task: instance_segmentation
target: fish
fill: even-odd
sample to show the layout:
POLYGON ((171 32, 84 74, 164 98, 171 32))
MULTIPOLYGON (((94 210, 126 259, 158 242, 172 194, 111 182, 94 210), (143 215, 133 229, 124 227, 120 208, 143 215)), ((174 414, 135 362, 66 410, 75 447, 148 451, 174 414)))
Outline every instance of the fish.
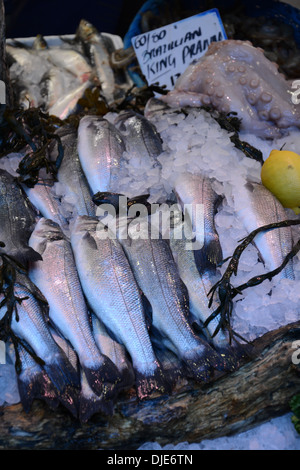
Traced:
POLYGON ((48 110, 49 115, 53 115, 57 117, 62 120, 66 119, 69 116, 76 111, 78 105, 78 101, 82 98, 86 90, 90 85, 89 81, 84 82, 72 87, 72 89, 69 89, 67 93, 59 98, 56 103, 53 104, 48 110))
MULTIPOLYGON (((47 311, 44 304, 42 305, 40 301, 17 277, 14 287, 14 295, 20 300, 16 306, 17 310, 17 316, 13 311, 10 327, 15 336, 28 345, 37 357, 43 369, 56 389, 59 397, 62 401, 66 400, 75 399, 78 390, 80 385, 80 381, 77 372, 69 361, 64 352, 55 341, 51 333, 47 317, 47 311)), ((7 312, 6 303, 1 307, 0 316, 4 316, 7 312)), ((0 301, 4 299, 3 293, 0 301)))
POLYGON ((0 241, 4 243, 4 247, 0 248, 0 253, 7 254, 26 267, 30 260, 37 260, 41 259, 41 255, 28 245, 28 241, 36 223, 37 213, 35 209, 31 204, 21 187, 13 176, 4 169, 0 169, 0 220, 1 224, 0 237, 0 241))
POLYGON ((61 100, 68 92, 70 80, 67 73, 60 70, 55 67, 51 67, 42 77, 40 81, 40 94, 41 98, 39 103, 43 110, 46 111, 54 106, 58 100, 61 100))
POLYGON ((53 183, 47 180, 46 178, 39 176, 39 180, 33 187, 29 187, 25 184, 21 185, 28 198, 32 204, 40 213, 44 218, 53 220, 55 222, 61 227, 64 232, 67 232, 68 228, 68 223, 66 219, 63 215, 59 199, 54 192, 53 183))
POLYGON ((210 345, 194 332, 189 321, 189 309, 187 288, 182 281, 172 254, 169 242, 166 238, 159 236, 155 238, 151 236, 151 224, 148 218, 143 221, 145 234, 140 237, 134 235, 132 224, 136 221, 140 222, 138 218, 130 222, 131 226, 126 237, 120 233, 120 240, 128 259, 138 285, 151 305, 152 311, 152 328, 158 331, 164 339, 164 344, 179 357, 185 368, 186 374, 190 377, 200 382, 209 380, 215 368, 222 368, 222 359, 210 345))
POLYGON ((140 292, 126 256, 120 243, 112 233, 100 239, 99 231, 105 228, 98 219, 85 216, 78 216, 72 228, 71 235, 71 241, 77 268, 83 289, 90 309, 104 324, 108 331, 119 343, 124 345, 130 357, 135 374, 135 388, 139 399, 146 399, 154 393, 164 394, 170 390, 169 385, 165 380, 151 344, 140 292))
POLYGON ((46 402, 50 409, 56 409, 59 404, 59 395, 57 390, 40 364, 38 364, 31 354, 20 344, 17 347, 19 356, 21 363, 21 372, 17 376, 18 387, 20 398, 24 411, 28 413, 30 410, 35 399, 42 400, 46 402))
MULTIPOLYGON (((250 182, 245 183, 243 194, 239 201, 235 201, 238 218, 243 222, 244 226, 248 233, 262 226, 273 223, 282 221, 287 219, 287 215, 285 210, 282 205, 272 193, 260 183, 250 182)), ((288 253, 292 250, 293 244, 292 230, 290 226, 259 233, 254 240, 254 244, 258 250, 259 256, 269 270, 273 270, 279 267, 288 253)), ((287 265, 280 273, 280 278, 295 279, 293 264, 292 258, 287 265)))
POLYGON ((37 34, 32 45, 32 49, 37 50, 42 50, 50 48, 46 40, 42 34, 37 34))
POLYGON ((217 281, 218 277, 209 270, 203 271, 201 275, 198 270, 193 252, 188 246, 191 237, 186 235, 187 228, 182 217, 178 214, 173 220, 172 227, 170 231, 170 245, 173 256, 177 266, 180 277, 188 291, 189 303, 189 309, 192 319, 192 323, 196 323, 201 332, 204 334, 208 341, 222 356, 224 363, 224 367, 228 370, 234 370, 238 367, 240 358, 242 354, 241 347, 234 347, 230 344, 228 332, 218 329, 219 318, 213 318, 204 329, 204 322, 215 312, 219 305, 214 297, 212 302, 209 306, 210 299, 209 295, 210 291, 217 281))
POLYGON ((81 423, 86 423, 94 414, 99 413, 103 414, 106 416, 112 416, 114 411, 114 404, 113 400, 107 398, 101 394, 100 396, 94 393, 94 392, 90 386, 88 381, 82 368, 81 371, 81 389, 79 397, 79 405, 78 416, 81 423))
POLYGON ((126 149, 124 140, 121 134, 112 123, 105 119, 97 116, 87 116, 81 118, 78 129, 78 153, 82 168, 85 174, 92 192, 94 195, 98 192, 112 192, 118 185, 118 177, 120 169, 122 165, 122 158, 123 154, 126 149))
POLYGON ((100 83, 102 92, 109 105, 115 101, 115 79, 113 71, 110 64, 110 57, 102 34, 98 31, 96 27, 83 18, 80 22, 76 32, 76 37, 82 42, 85 52, 96 72, 96 75, 100 83))
POLYGON ((79 84, 86 83, 90 79, 92 72, 92 68, 85 57, 78 51, 74 49, 65 49, 58 47, 53 47, 46 49, 42 50, 39 52, 42 57, 45 56, 45 58, 59 70, 63 70, 67 72, 77 79, 79 84))
POLYGON ((96 343, 100 351, 112 360, 112 361, 117 367, 120 372, 121 380, 117 385, 118 389, 126 389, 132 387, 134 384, 135 377, 132 365, 129 360, 127 352, 124 345, 115 340, 109 333, 106 328, 103 322, 92 312, 91 314, 93 333, 96 343))
POLYGON ((78 275, 70 242, 62 232, 59 226, 49 219, 42 218, 38 222, 30 238, 29 243, 42 256, 42 260, 29 265, 29 277, 47 299, 49 306, 49 316, 51 321, 65 338, 70 342, 77 354, 81 366, 93 391, 97 394, 102 394, 105 387, 107 395, 113 394, 114 383, 119 381, 119 372, 111 360, 102 354, 99 350, 93 336, 86 303, 78 275))
MULTIPOLYGON (((92 196, 88 182, 83 170, 79 157, 77 145, 78 145, 77 132, 76 128, 71 125, 63 125, 54 132, 60 139, 63 149, 63 157, 57 173, 57 180, 62 185, 64 193, 62 196, 68 199, 74 207, 73 218, 76 215, 84 215, 95 216, 96 212, 96 206, 92 200, 92 196)), ((50 152, 50 158, 55 159, 56 155, 55 148, 52 148, 50 152)))
POLYGON ((162 140, 154 124, 139 113, 130 110, 120 112, 114 122, 114 124, 124 136, 126 139, 126 149, 129 154, 137 154, 144 160, 148 161, 155 165, 160 165, 156 158, 163 152, 162 140))
POLYGON ((186 172, 177 178, 174 184, 174 191, 183 211, 189 218, 194 237, 191 241, 195 259, 200 275, 204 271, 210 271, 215 274, 217 266, 221 264, 223 257, 222 249, 218 234, 215 225, 214 218, 217 208, 221 202, 222 198, 213 189, 211 179, 199 174, 194 174, 186 172))

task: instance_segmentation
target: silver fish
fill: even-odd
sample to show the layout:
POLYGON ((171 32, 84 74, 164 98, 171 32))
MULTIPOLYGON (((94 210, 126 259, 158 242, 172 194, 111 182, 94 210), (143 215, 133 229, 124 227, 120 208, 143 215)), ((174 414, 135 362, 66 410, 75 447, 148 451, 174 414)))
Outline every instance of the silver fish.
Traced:
POLYGON ((82 18, 79 24, 78 28, 76 32, 76 37, 80 39, 84 45, 86 54, 89 58, 92 65, 95 68, 96 74, 99 80, 103 94, 109 104, 113 103, 115 99, 115 79, 113 71, 110 64, 110 56, 107 50, 106 44, 101 33, 90 23, 82 18))
POLYGON ((41 50, 48 49, 49 47, 47 42, 43 36, 44 35, 38 34, 37 35, 34 40, 32 47, 32 49, 37 50, 41 50))
POLYGON ((125 149, 125 144, 122 136, 115 126, 108 121, 98 116, 84 116, 80 121, 78 131, 78 152, 82 168, 86 176, 91 189, 94 195, 98 192, 109 192, 114 191, 118 180, 118 174, 122 160, 122 156, 125 149))
POLYGON ((210 270, 204 271, 200 274, 197 267, 193 251, 187 247, 191 238, 188 234, 186 238, 186 232, 190 229, 185 226, 185 221, 178 217, 178 219, 173 218, 173 226, 170 231, 170 245, 180 276, 188 291, 189 303, 189 309, 193 320, 206 336, 208 340, 217 350, 222 356, 225 370, 233 370, 237 368, 240 356, 243 352, 241 347, 230 345, 228 333, 221 329, 215 334, 219 322, 218 318, 212 319, 204 330, 203 326, 204 322, 211 316, 218 306, 218 302, 214 298, 211 307, 209 304, 209 293, 211 289, 217 281, 217 276, 213 274, 210 270))
POLYGON ((96 207, 92 200, 92 197, 88 182, 82 168, 78 154, 77 143, 77 133, 74 127, 65 125, 59 128, 56 133, 60 138, 64 153, 63 158, 58 170, 57 175, 58 182, 64 187, 65 195, 74 205, 76 215, 85 215, 94 216, 96 212, 96 207))
POLYGON ((114 124, 124 136, 126 140, 126 149, 128 153, 139 154, 141 158, 154 164, 158 164, 157 157, 163 152, 162 140, 155 126, 150 121, 140 114, 130 110, 121 112, 115 120, 114 124))
MULTIPOLYGON (((80 384, 79 378, 77 372, 68 360, 62 349, 57 344, 51 334, 46 318, 44 309, 38 299, 22 284, 17 281, 14 285, 14 295, 23 300, 17 306, 18 320, 15 314, 12 315, 11 328, 14 334, 30 346, 31 350, 43 361, 42 367, 45 372, 57 390, 60 397, 75 395, 80 384)), ((5 314, 7 310, 5 304, 1 309, 1 316, 5 314)))
MULTIPOLYGON (((239 207, 237 212, 239 217, 242 221, 248 233, 261 226, 280 221, 286 220, 287 216, 284 208, 274 195, 260 183, 252 183, 248 182, 245 186, 245 199, 241 198, 244 207, 239 207)), ((272 270, 277 268, 283 262, 284 258, 292 249, 293 243, 291 227, 285 227, 268 231, 264 233, 262 232, 255 237, 254 243, 258 250, 261 257, 268 269, 272 270)), ((284 278, 295 279, 292 259, 285 268, 281 271, 280 276, 284 278)))
POLYGON ((40 90, 41 100, 40 104, 44 111, 46 111, 56 104, 56 102, 62 98, 68 92, 69 84, 67 74, 63 72, 55 67, 51 67, 42 77, 40 83, 40 90))
POLYGON ((6 247, 0 248, 0 253, 5 253, 13 257, 25 266, 26 266, 29 260, 34 260, 41 259, 40 255, 36 252, 27 244, 36 222, 37 214, 20 186, 16 181, 14 177, 4 170, 0 169, 0 220, 1 224, 0 237, 0 241, 4 242, 6 247))
POLYGON ((38 364, 31 354, 20 344, 18 346, 18 353, 22 367, 21 372, 17 375, 18 387, 20 398, 23 408, 26 412, 30 411, 32 404, 35 399, 44 400, 51 409, 55 409, 59 404, 59 395, 57 390, 40 364, 38 364))
POLYGON ((117 367, 120 372, 121 377, 121 381, 117 385, 119 389, 122 389, 130 387, 134 385, 134 372, 131 364, 128 358, 127 352, 123 344, 120 343, 113 338, 112 334, 110 334, 102 321, 92 312, 91 316, 92 320, 93 334, 97 345, 100 351, 105 355, 111 359, 111 360, 117 367))
POLYGON ((47 181, 43 178, 39 178, 39 181, 33 186, 35 187, 30 188, 25 184, 22 186, 28 198, 33 205, 41 214, 44 218, 50 219, 59 224, 64 231, 68 229, 68 223, 66 219, 62 214, 62 211, 60 206, 60 202, 54 194, 53 189, 53 184, 47 181))
POLYGON ((45 49, 39 52, 42 57, 46 59, 52 64, 59 69, 64 70, 71 74, 78 79, 78 82, 81 83, 87 82, 91 77, 92 69, 90 65, 87 60, 80 52, 73 49, 65 49, 58 47, 50 47, 52 48, 45 49))
POLYGON ((98 219, 83 216, 76 219, 71 235, 71 241, 75 257, 77 268, 84 292, 91 309, 105 325, 108 330, 112 332, 119 343, 123 344, 130 355, 135 373, 135 383, 137 394, 140 399, 145 398, 154 391, 165 393, 167 389, 161 370, 153 350, 148 331, 140 293, 129 264, 121 245, 113 236, 100 239, 98 235, 98 219))
POLYGON ((217 266, 223 260, 222 250, 218 234, 215 227, 214 218, 217 206, 221 201, 221 197, 216 194, 212 187, 211 180, 203 175, 193 174, 186 172, 179 176, 174 185, 174 191, 184 212, 186 212, 191 222, 191 226, 195 237, 193 244, 193 250, 197 266, 200 273, 209 270, 215 272, 217 266))
POLYGON ((136 279, 139 286, 151 305, 152 309, 152 325, 164 338, 164 342, 183 362, 188 375, 199 381, 207 380, 215 368, 222 368, 222 361, 218 354, 204 341, 194 333, 189 322, 189 309, 187 289, 180 278, 179 273, 172 254, 168 240, 161 238, 151 238, 151 226, 148 235, 140 238, 127 236, 127 238, 123 236, 120 240, 127 256, 136 279))
POLYGON ((107 393, 112 393, 114 383, 119 381, 119 372, 112 362, 99 351, 93 336, 85 300, 77 272, 70 242, 65 237, 57 224, 47 219, 41 218, 38 223, 30 239, 30 245, 36 249, 41 255, 43 260, 30 264, 29 277, 45 296, 49 304, 49 316, 52 322, 66 339, 71 343, 78 356, 80 364, 83 369, 91 387, 96 394, 102 394, 104 386, 108 388, 107 393))
POLYGON ((79 99, 82 98, 87 88, 90 86, 89 81, 87 81, 75 86, 71 89, 64 95, 59 98, 56 103, 53 104, 48 110, 49 115, 53 115, 56 116, 62 120, 66 119, 69 116, 76 111, 78 104, 79 99))

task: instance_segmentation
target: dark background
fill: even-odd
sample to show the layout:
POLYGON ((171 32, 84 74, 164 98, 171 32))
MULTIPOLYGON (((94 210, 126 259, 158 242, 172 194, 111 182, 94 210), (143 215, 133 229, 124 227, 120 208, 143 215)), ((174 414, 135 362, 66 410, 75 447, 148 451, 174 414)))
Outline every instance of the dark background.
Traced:
POLYGON ((98 0, 6 0, 4 1, 6 16, 6 37, 11 38, 32 37, 38 34, 49 35, 74 34, 79 23, 82 18, 86 19, 96 26, 100 31, 118 35, 123 38, 132 20, 139 9, 143 4, 145 0, 124 1, 118 0, 103 1, 98 0))

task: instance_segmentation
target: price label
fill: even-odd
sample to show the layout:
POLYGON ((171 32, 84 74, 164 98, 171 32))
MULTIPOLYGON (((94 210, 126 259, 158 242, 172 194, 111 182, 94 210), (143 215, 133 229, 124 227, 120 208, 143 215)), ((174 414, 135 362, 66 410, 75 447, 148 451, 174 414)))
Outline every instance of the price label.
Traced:
POLYGON ((165 26, 137 36, 132 38, 132 44, 141 69, 149 85, 157 83, 161 86, 165 85, 168 90, 173 89, 177 79, 183 73, 190 63, 204 55, 208 48, 209 44, 215 41, 221 41, 227 38, 224 27, 221 20, 218 9, 212 9, 207 11, 165 26))

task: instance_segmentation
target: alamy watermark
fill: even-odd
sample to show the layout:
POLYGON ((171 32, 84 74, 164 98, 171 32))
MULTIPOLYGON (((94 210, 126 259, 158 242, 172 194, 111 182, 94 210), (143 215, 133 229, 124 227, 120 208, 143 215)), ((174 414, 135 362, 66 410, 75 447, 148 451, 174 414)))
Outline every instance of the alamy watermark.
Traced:
POLYGON ((296 105, 300 103, 300 80, 294 80, 291 85, 291 88, 296 91, 291 92, 291 97, 292 103, 296 105))
POLYGON ((0 82, 0 105, 5 105, 6 103, 6 88, 5 84, 1 79, 0 82))
POLYGON ((118 206, 118 212, 113 204, 107 203, 98 206, 96 214, 99 220, 96 231, 98 239, 125 239, 129 238, 134 239, 157 239, 161 238, 165 239, 184 240, 186 249, 191 250, 198 250, 202 248, 204 244, 204 208, 203 204, 185 204, 182 209, 178 204, 169 205, 165 203, 161 204, 147 204, 135 203, 128 206, 128 200, 126 196, 119 196, 118 206))
POLYGON ((2 364, 6 364, 6 346, 4 341, 0 340, 0 365, 2 364))
POLYGON ((299 365, 300 363, 300 340, 297 340, 292 343, 292 348, 295 350, 292 355, 292 363, 295 365, 299 365))

